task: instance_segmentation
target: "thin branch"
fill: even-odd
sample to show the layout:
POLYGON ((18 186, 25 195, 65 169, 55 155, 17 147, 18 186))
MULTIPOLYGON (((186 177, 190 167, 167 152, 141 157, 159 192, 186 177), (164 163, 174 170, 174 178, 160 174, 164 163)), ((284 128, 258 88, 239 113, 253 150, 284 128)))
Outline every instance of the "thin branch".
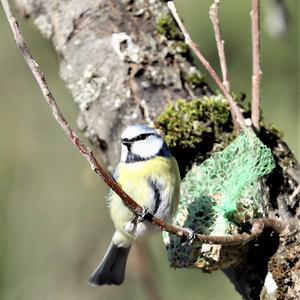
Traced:
MULTIPOLYGON (((47 84, 43 73, 36 62, 31 55, 19 28, 17 20, 14 16, 7 0, 1 0, 2 5, 11 28, 16 42, 21 51, 21 52, 41 90, 45 100, 50 108, 55 119, 78 150, 90 164, 91 167, 106 184, 116 193, 117 193, 127 206, 138 215, 141 215, 144 211, 142 207, 138 204, 127 194, 121 188, 104 169, 96 159, 90 149, 86 146, 82 142, 71 127, 60 111, 58 106, 47 84)), ((232 236, 209 236, 198 234, 196 234, 195 242, 198 242, 212 244, 231 245, 247 243, 260 235, 265 227, 270 227, 278 232, 282 232, 284 226, 282 223, 276 220, 268 219, 259 219, 253 221, 251 233, 244 233, 232 236)), ((175 235, 181 236, 189 237, 190 233, 185 230, 166 223, 160 219, 150 214, 147 216, 147 220, 161 229, 175 235)))
POLYGON ((230 92, 230 84, 228 70, 226 62, 226 59, 224 47, 224 40, 222 39, 220 26, 219 11, 220 0, 214 0, 214 3, 210 6, 209 15, 213 25, 214 33, 216 41, 218 52, 220 64, 222 75, 223 81, 223 85, 228 89, 226 90, 230 92))
POLYGON ((197 44, 194 43, 190 35, 183 24, 177 12, 175 5, 173 1, 168 1, 167 4, 171 13, 176 21, 184 36, 186 44, 190 47, 200 61, 209 73, 216 83, 220 90, 227 100, 229 104, 231 112, 233 116, 233 121, 234 125, 239 125, 237 127, 244 129, 246 128, 245 120, 237 104, 230 93, 224 85, 222 81, 214 69, 203 55, 199 48, 197 44))
POLYGON ((272 228, 275 232, 279 233, 283 232, 284 228, 285 228, 284 224, 277 220, 264 218, 263 218, 252 221, 252 228, 250 233, 244 233, 231 236, 210 236, 197 234, 198 240, 202 243, 209 244, 232 245, 245 244, 259 237, 265 228, 272 228))
POLYGON ((257 132, 259 131, 260 113, 260 85, 262 74, 260 63, 260 18, 259 14, 260 10, 260 0, 252 0, 251 22, 252 40, 252 88, 251 111, 251 117, 253 125, 257 132))

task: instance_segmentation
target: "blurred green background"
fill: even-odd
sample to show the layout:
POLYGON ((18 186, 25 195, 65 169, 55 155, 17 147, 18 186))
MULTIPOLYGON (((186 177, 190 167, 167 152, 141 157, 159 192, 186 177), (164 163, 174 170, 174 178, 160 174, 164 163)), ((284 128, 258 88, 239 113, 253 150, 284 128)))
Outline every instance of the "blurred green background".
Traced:
MULTIPOLYGON (((106 189, 90 169, 88 165, 74 148, 54 121, 29 70, 15 45, 6 20, 0 8, 0 36, 1 40, 0 55, 0 203, 0 300, 26 299, 56 299, 148 299, 137 275, 133 271, 135 254, 130 256, 126 282, 120 287, 90 288, 86 283, 87 276, 96 266, 103 255, 109 242, 113 229, 108 216, 105 199, 106 189)), ((263 76, 262 107, 266 119, 277 124, 284 133, 285 139, 299 159, 299 38, 299 4, 297 0, 286 0, 290 15, 289 35, 281 38, 273 38, 264 31, 264 18, 269 1, 264 1, 262 27, 262 58, 263 76)), ((240 299, 226 277, 220 271, 210 274, 189 270, 174 270, 169 268, 164 248, 160 236, 149 238, 152 257, 150 262, 151 268, 163 299, 197 299, 202 300, 240 299)), ((251 63, 249 1, 224 0, 222 8, 222 23, 232 86, 235 91, 250 93, 251 63)), ((72 125, 76 127, 77 108, 58 75, 58 60, 50 42, 42 38, 30 21, 21 21, 21 26, 34 56, 44 71, 49 84, 63 112, 72 125)), ((209 60, 218 69, 215 43, 207 12, 210 1, 177 1, 179 10, 191 33, 209 60)))

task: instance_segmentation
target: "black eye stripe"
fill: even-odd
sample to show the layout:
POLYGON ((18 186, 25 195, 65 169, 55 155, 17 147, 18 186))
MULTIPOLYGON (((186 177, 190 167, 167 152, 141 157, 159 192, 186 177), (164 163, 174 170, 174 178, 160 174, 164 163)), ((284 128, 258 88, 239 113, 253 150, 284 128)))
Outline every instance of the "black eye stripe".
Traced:
POLYGON ((128 139, 126 138, 122 139, 122 143, 123 142, 131 143, 137 141, 144 140, 149 136, 153 135, 155 136, 158 134, 150 133, 144 133, 146 134, 141 134, 136 137, 132 138, 133 139, 128 139))
POLYGON ((144 140, 151 134, 142 134, 138 136, 135 138, 138 140, 144 140))

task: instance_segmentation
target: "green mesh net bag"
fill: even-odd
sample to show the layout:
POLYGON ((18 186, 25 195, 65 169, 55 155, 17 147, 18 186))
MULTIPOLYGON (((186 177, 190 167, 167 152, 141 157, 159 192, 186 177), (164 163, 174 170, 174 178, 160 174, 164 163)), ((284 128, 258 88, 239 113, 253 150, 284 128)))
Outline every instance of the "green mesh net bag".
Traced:
MULTIPOLYGON (((181 196, 179 206, 173 222, 174 226, 190 228, 198 233, 212 235, 230 235, 238 233, 241 223, 263 216, 263 201, 259 178, 271 172, 274 167, 274 161, 271 151, 256 136, 252 130, 248 129, 240 134, 233 142, 222 151, 216 153, 201 164, 193 167, 186 175, 181 184, 181 196)), ((182 246, 182 242, 179 237, 164 233, 164 241, 167 247, 169 261, 172 267, 199 268, 208 271, 231 266, 238 261, 237 257, 238 247, 194 243, 188 246, 182 246)), ((238 255, 244 255, 241 251, 238 255)))

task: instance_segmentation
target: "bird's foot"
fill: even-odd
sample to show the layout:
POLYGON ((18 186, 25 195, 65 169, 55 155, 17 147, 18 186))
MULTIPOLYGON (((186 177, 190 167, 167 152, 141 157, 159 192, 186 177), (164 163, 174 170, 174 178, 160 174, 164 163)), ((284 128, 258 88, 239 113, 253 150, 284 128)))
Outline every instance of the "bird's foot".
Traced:
POLYGON ((144 222, 145 220, 149 220, 149 216, 151 216, 151 213, 150 213, 148 208, 146 207, 144 207, 142 212, 138 215, 137 221, 140 222, 144 222))
POLYGON ((180 228, 183 230, 187 232, 188 232, 188 236, 184 235, 183 235, 181 239, 182 239, 181 242, 182 246, 187 246, 191 245, 196 238, 196 233, 190 228, 180 228))

